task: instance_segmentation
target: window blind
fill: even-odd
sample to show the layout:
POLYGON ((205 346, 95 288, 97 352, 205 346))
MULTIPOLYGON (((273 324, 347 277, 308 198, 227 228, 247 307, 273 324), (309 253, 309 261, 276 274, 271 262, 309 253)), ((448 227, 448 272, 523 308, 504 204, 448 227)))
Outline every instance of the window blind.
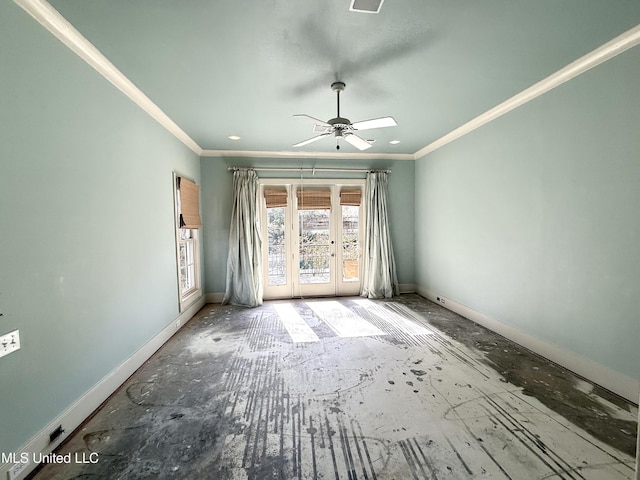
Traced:
POLYGON ((193 182, 178 176, 179 216, 180 214, 180 228, 185 229, 195 229, 200 228, 202 224, 201 222, 199 204, 199 187, 193 182))
POLYGON ((342 189, 340 192, 340 205, 351 206, 361 206, 361 199, 362 193, 360 189, 356 189, 350 188, 352 189, 342 189))
POLYGON ((298 189, 297 194, 298 210, 331 209, 331 191, 328 189, 309 189, 306 188, 302 189, 298 189))
POLYGON ((265 187, 264 194, 267 208, 286 207, 287 205, 287 193, 286 189, 266 188, 265 187))

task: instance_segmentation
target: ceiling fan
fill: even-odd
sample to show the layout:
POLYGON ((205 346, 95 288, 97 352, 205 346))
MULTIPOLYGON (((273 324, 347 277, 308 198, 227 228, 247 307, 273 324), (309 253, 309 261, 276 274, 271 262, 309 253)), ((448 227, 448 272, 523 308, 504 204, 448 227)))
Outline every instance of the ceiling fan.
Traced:
MULTIPOLYGON (((340 94, 345 88, 345 83, 341 82, 335 82, 331 84, 331 89, 337 93, 337 116, 325 122, 314 117, 304 114, 297 114, 293 117, 305 117, 315 122, 313 129, 318 135, 293 145, 293 147, 301 147, 322 139, 333 134, 337 139, 341 137, 346 141, 360 150, 366 150, 372 146, 371 142, 366 140, 355 133, 356 131, 379 128, 397 126, 396 121, 391 116, 366 120, 353 123, 348 119, 340 116, 340 94)), ((336 149, 341 148, 337 144, 336 149)))

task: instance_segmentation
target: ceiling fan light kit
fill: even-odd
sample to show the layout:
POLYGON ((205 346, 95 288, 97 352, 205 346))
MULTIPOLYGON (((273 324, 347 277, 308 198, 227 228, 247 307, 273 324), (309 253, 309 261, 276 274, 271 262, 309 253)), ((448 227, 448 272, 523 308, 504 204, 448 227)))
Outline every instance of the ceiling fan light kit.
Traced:
MULTIPOLYGON (((293 117, 306 117, 314 122, 313 133, 320 133, 318 135, 293 145, 293 147, 302 147, 321 139, 332 134, 336 137, 336 142, 341 136, 346 141, 360 150, 365 150, 371 147, 373 142, 358 136, 355 131, 396 126, 397 124, 393 117, 384 117, 360 121, 353 123, 348 119, 340 116, 340 93, 344 90, 346 86, 344 82, 337 81, 331 84, 331 89, 336 92, 337 98, 337 113, 336 117, 326 121, 326 122, 306 114, 297 114, 293 117)), ((341 148, 337 144, 336 149, 341 148)))

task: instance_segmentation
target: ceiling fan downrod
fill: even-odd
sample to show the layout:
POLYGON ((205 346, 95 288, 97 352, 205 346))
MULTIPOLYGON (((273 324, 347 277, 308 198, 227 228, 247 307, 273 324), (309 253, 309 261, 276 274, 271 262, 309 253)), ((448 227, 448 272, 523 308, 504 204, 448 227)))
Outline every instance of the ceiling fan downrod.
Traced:
POLYGON ((332 90, 337 93, 336 94, 338 103, 338 115, 336 115, 337 118, 341 118, 340 115, 340 92, 344 91, 344 89, 346 86, 344 82, 333 82, 331 85, 331 90, 332 90))
POLYGON ((340 93, 345 89, 346 85, 344 82, 337 81, 337 82, 332 83, 331 87, 333 91, 337 92, 337 117, 340 118, 340 93))

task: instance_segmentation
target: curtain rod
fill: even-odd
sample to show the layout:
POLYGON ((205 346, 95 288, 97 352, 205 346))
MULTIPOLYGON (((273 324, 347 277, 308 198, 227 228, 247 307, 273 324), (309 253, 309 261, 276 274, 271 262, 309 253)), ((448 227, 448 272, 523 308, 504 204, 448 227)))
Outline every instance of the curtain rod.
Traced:
POLYGON ((391 173, 391 170, 358 169, 325 168, 303 167, 298 168, 284 167, 228 167, 228 171, 244 171, 248 170, 263 171, 294 171, 296 172, 309 171, 315 174, 315 172, 334 172, 357 173, 382 172, 387 173, 391 173))

